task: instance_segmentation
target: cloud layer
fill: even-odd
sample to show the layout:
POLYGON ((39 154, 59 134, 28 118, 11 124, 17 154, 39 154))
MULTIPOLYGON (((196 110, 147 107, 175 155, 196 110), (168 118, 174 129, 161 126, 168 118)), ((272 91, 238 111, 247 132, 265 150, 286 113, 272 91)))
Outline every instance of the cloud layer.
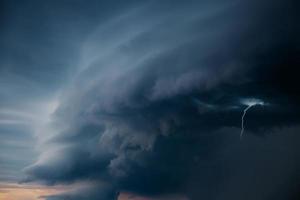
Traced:
MULTIPOLYGON (((113 14, 106 13, 92 16, 88 23, 83 22, 92 8, 82 7, 82 27, 91 30, 73 36, 79 38, 75 46, 78 50, 77 67, 70 67, 72 73, 60 75, 60 90, 57 99, 58 105, 48 122, 39 128, 37 135, 40 139, 39 149, 41 153, 37 161, 25 169, 26 176, 23 182, 39 182, 50 185, 61 184, 90 183, 77 191, 45 197, 47 200, 76 199, 98 199, 107 200, 116 199, 120 193, 140 194, 147 197, 171 194, 181 194, 190 200, 207 199, 292 199, 298 197, 295 187, 299 186, 300 174, 296 171, 300 163, 298 146, 300 139, 295 133, 299 132, 299 108, 296 103, 299 98, 299 91, 293 85, 297 63, 296 59, 297 51, 289 2, 230 1, 200 2, 193 1, 186 3, 165 1, 161 2, 154 1, 147 3, 131 3, 118 7, 113 14), (240 123, 242 112, 245 107, 240 100, 244 98, 257 98, 267 102, 267 106, 253 108, 246 120, 246 137, 239 141, 240 123)), ((71 25, 63 30, 70 34, 76 25, 71 25)), ((110 8, 115 5, 100 5, 110 8)), ((50 91, 57 86, 51 85, 50 91)))

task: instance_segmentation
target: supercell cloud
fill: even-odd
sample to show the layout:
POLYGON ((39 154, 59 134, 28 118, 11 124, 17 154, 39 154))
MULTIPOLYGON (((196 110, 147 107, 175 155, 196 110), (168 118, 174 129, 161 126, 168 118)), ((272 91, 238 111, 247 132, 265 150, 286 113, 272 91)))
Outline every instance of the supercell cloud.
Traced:
MULTIPOLYGON (((39 110, 45 110, 45 120, 33 120, 28 126, 33 130, 31 136, 35 138, 37 155, 35 161, 27 161, 20 181, 25 184, 31 182, 48 185, 76 185, 77 190, 41 197, 50 200, 99 200, 123 199, 128 194, 137 200, 139 196, 156 199, 187 199, 191 200, 208 199, 255 199, 259 200, 276 199, 299 199, 300 175, 300 141, 299 90, 296 86, 299 48, 294 19, 294 7, 290 1, 256 1, 236 0, 232 1, 178 1, 116 2, 112 3, 97 1, 56 1, 17 3, 4 2, 4 10, 15 14, 5 13, 2 22, 5 31, 1 31, 1 46, 12 50, 2 57, 1 66, 12 65, 1 70, 1 75, 14 74, 1 90, 2 106, 24 105, 29 101, 46 102, 51 99, 46 106, 38 106, 39 110), (240 123, 244 109, 254 103, 267 105, 255 107, 247 111, 244 140, 240 140, 240 123), (20 94, 16 94, 22 81, 29 84, 20 94), (16 50, 22 51, 23 47, 27 52, 23 59, 16 50), (27 87, 37 88, 31 92, 26 92, 27 87), (3 40, 11 33, 9 43, 3 40), (22 58, 14 62, 11 57, 22 58), (19 36, 14 30, 21 30, 19 36)), ((31 106, 36 108, 37 102, 31 106)))

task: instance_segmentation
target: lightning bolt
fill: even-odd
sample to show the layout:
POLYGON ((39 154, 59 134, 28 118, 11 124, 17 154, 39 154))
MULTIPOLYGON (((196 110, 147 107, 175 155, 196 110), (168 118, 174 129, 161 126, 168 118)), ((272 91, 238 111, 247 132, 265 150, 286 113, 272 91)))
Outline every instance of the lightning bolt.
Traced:
POLYGON ((250 108, 255 106, 257 105, 261 105, 262 107, 265 103, 263 101, 255 99, 246 99, 248 100, 244 100, 242 103, 248 106, 243 110, 243 114, 241 120, 241 127, 240 138, 241 140, 244 132, 244 119, 247 112, 250 108))
POLYGON ((242 138, 244 131, 244 118, 247 112, 250 108, 254 106, 255 105, 250 105, 246 107, 243 112, 241 123, 241 130, 240 137, 242 140, 242 138))

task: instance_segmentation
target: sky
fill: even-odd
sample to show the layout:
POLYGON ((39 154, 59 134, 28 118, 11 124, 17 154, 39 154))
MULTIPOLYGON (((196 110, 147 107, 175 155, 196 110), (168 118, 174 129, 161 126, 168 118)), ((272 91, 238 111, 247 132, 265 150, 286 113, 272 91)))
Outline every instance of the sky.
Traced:
POLYGON ((300 135, 299 46, 299 28, 296 22, 296 7, 291 0, 223 0, 203 1, 151 0, 147 1, 59 0, 0 0, 0 199, 23 200, 185 200, 295 200, 300 198, 300 135))

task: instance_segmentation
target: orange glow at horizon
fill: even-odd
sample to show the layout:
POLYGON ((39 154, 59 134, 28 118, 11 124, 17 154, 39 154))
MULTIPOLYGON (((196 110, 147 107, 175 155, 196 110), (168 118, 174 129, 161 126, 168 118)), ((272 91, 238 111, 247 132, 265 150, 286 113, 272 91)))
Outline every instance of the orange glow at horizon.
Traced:
MULTIPOLYGON (((52 186, 34 185, 3 183, 0 182, 0 200, 44 200, 43 196, 53 195, 75 190, 76 192, 76 185, 70 186, 52 186)), ((118 200, 189 200, 188 198, 183 195, 177 194, 166 195, 153 197, 148 197, 123 191, 119 194, 118 200)))
POLYGON ((52 187, 46 186, 32 185, 12 184, 1 184, 0 182, 0 200, 40 200, 45 198, 40 198, 43 196, 57 194, 66 191, 66 188, 62 187, 52 187))

